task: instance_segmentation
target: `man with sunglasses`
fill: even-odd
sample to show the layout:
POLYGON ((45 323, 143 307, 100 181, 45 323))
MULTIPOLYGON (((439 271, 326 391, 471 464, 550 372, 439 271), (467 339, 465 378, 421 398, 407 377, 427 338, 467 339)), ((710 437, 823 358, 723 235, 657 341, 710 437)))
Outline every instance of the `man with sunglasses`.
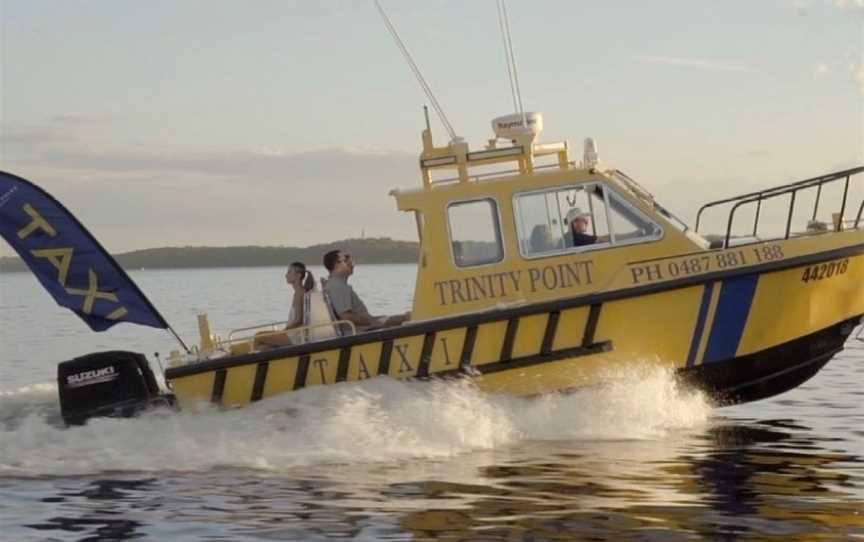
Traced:
POLYGON ((410 313, 391 316, 372 316, 361 299, 347 282, 354 269, 354 263, 351 255, 338 250, 334 250, 324 254, 323 263, 329 273, 329 277, 323 288, 338 319, 353 322, 358 331, 401 325, 409 318, 410 313))

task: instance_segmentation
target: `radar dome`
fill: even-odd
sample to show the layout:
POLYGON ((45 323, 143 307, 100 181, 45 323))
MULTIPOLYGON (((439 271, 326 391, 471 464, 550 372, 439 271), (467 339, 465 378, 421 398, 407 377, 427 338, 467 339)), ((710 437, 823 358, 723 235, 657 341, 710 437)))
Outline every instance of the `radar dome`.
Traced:
POLYGON ((508 139, 514 139, 518 136, 532 135, 536 136, 543 130, 543 121, 542 114, 538 112, 527 112, 523 114, 518 113, 497 117, 492 122, 493 130, 497 138, 508 139))

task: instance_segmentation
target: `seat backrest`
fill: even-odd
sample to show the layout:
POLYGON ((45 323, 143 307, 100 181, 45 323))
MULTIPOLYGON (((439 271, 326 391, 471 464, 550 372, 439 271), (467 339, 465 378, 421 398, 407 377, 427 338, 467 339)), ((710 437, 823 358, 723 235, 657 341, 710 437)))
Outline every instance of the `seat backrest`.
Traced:
POLYGON ((317 341, 336 337, 340 335, 337 325, 320 325, 334 322, 335 316, 324 292, 318 291, 310 291, 305 294, 304 299, 304 326, 316 326, 306 330, 306 335, 307 341, 317 341))

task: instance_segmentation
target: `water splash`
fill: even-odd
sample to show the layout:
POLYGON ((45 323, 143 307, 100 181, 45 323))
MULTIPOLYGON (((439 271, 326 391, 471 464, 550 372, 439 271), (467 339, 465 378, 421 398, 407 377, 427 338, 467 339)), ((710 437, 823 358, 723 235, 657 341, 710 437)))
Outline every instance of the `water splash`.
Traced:
POLYGON ((711 415, 712 407, 707 397, 700 392, 682 386, 671 370, 644 363, 638 363, 608 371, 603 377, 604 385, 567 394, 550 394, 539 397, 522 409, 513 404, 516 425, 528 439, 590 439, 617 440, 663 438, 675 431, 704 427, 711 415))
POLYGON ((62 420, 59 408, 57 387, 55 383, 39 383, 8 390, 0 390, 0 431, 12 430, 20 425, 24 419, 32 416, 42 420, 51 425, 62 426, 62 420))
POLYGON ((468 381, 401 382, 383 377, 360 383, 313 388, 269 399, 246 408, 224 411, 210 407, 195 413, 154 412, 134 419, 92 419, 86 426, 67 429, 60 427, 55 386, 33 386, 0 394, 0 473, 18 475, 51 474, 86 474, 111 470, 152 471, 156 470, 201 471, 227 466, 277 471, 305 465, 366 463, 421 458, 445 458, 474 451, 497 449, 525 440, 581 440, 664 439, 670 432, 698 429, 709 422, 711 409, 703 395, 680 388, 671 372, 646 365, 635 365, 611 375, 608 385, 568 394, 551 394, 531 399, 485 394, 468 381))

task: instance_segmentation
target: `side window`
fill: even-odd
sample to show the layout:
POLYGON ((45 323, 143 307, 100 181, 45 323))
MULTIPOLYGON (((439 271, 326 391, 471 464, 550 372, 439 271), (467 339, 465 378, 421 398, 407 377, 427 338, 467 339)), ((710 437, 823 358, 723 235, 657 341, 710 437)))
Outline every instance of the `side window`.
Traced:
POLYGON ((518 197, 516 214, 519 225, 521 252, 529 254, 538 254, 562 250, 564 246, 563 229, 561 225, 561 217, 555 192, 539 192, 518 197))
POLYGON ((448 208, 448 214, 453 255, 456 265, 460 267, 466 267, 494 263, 503 260, 503 248, 498 217, 497 207, 494 201, 490 199, 483 199, 474 201, 451 204, 448 208))
POLYGON ((661 236, 662 229, 603 184, 593 183, 517 195, 515 199, 517 229, 522 254, 529 257, 603 247, 615 244, 646 241, 661 236))

